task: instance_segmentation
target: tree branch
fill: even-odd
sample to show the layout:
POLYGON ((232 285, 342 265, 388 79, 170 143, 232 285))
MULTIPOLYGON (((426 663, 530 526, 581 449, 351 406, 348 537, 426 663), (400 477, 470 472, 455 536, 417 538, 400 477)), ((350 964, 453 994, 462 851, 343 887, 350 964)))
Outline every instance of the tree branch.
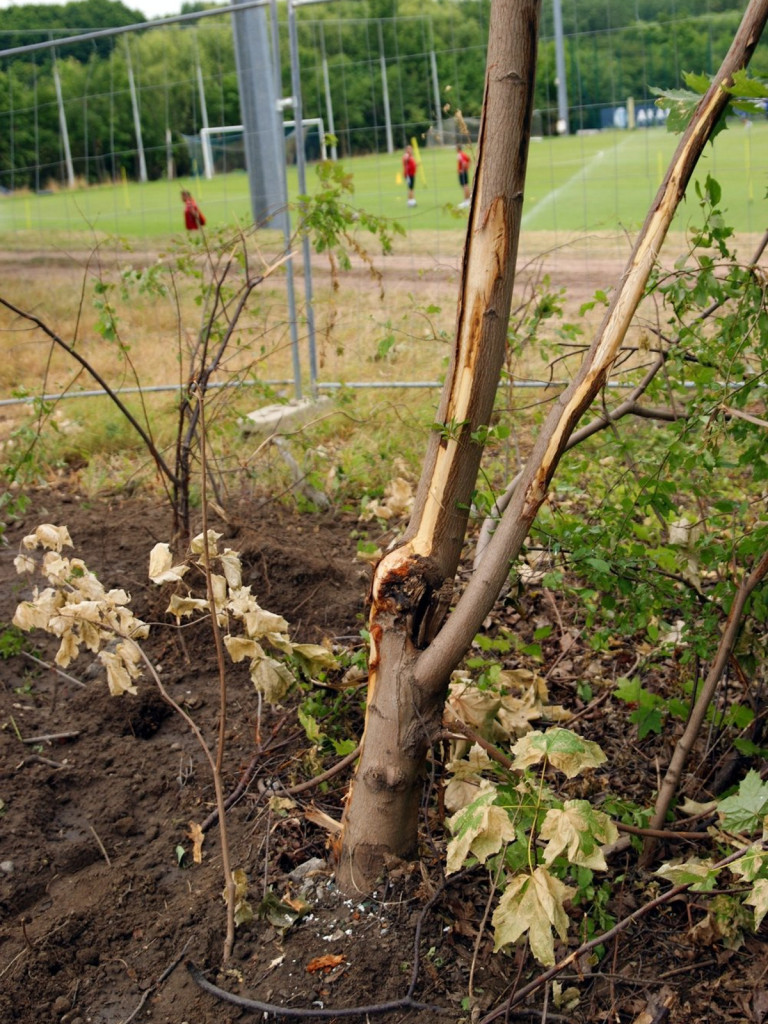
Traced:
MULTIPOLYGON (((565 453, 627 415, 644 415, 637 403, 639 399, 663 366, 667 357, 662 352, 648 370, 640 383, 632 391, 628 398, 612 410, 602 411, 589 423, 572 434, 564 449, 565 453)), ((478 538, 474 562, 475 569, 479 565, 500 517, 508 507, 524 473, 524 468, 509 483, 503 495, 496 500, 489 516, 485 519, 478 538)), ((670 410, 663 418, 676 419, 674 412, 670 410)))
MULTIPOLYGON (((683 769, 698 734, 723 672, 733 651, 741 624, 742 615, 748 598, 768 574, 768 552, 765 552, 754 569, 741 583, 734 597, 712 665, 692 710, 686 727, 676 746, 657 798, 653 817, 650 823, 652 829, 659 830, 663 828, 667 812, 677 789, 683 769)), ((640 863, 646 868, 650 863, 657 845, 656 841, 649 838, 644 845, 640 863)))
POLYGON ((549 491, 549 484, 576 424, 604 385, 641 298, 663 242, 699 158, 730 98, 727 89, 734 73, 748 63, 768 18, 768 0, 750 0, 737 34, 706 95, 702 98, 677 148, 633 250, 623 276, 580 371, 554 405, 535 444, 512 500, 487 547, 486 555, 441 631, 418 659, 415 674, 417 684, 440 693, 449 674, 470 643, 497 598, 508 575, 510 562, 517 557, 533 522, 549 491))
POLYGON ((0 304, 22 318, 32 323, 79 364, 102 388, 138 434, 152 457, 158 469, 165 478, 174 485, 177 481, 176 476, 165 461, 149 435, 123 402, 119 396, 93 366, 70 345, 66 342, 42 320, 33 314, 22 310, 1 296, 0 304))
MULTIPOLYGON (((479 1024, 490 1024, 502 1016, 506 1017, 512 1009, 520 1004, 532 993, 546 984, 573 963, 598 946, 606 943, 656 908, 669 902, 687 891, 693 883, 688 883, 675 886, 660 896, 644 904, 609 930, 584 943, 551 968, 544 972, 527 985, 516 991, 501 1005, 482 1018, 479 1024)), ((756 845, 762 846, 766 844, 758 843, 741 848, 724 858, 714 865, 714 870, 720 870, 741 857, 756 845)))

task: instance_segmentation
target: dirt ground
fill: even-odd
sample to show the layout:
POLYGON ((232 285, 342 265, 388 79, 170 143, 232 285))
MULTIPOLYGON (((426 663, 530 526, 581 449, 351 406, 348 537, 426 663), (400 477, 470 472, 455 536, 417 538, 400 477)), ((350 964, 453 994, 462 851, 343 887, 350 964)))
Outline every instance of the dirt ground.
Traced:
MULTIPOLYGON (((434 809, 424 818, 421 862, 397 867, 373 898, 350 902, 337 891, 318 812, 339 819, 350 770, 292 796, 295 806, 280 817, 269 810, 269 798, 307 782, 339 759, 326 748, 320 756, 296 718, 299 695, 259 716, 256 696, 244 666, 230 666, 224 789, 241 794, 228 811, 233 865, 244 869, 256 920, 238 930, 233 959, 221 969, 225 919, 216 822, 207 827, 202 864, 191 863, 190 822, 204 823, 214 805, 211 777, 191 732, 146 680, 135 697, 111 698, 105 681, 85 658, 71 667, 72 681, 39 664, 52 660, 56 645, 36 635, 21 654, 0 657, 0 1021, 71 1024, 220 1024, 272 1015, 226 1002, 199 987, 188 964, 222 989, 304 1020, 371 1019, 391 1002, 384 1020, 479 1022, 540 972, 524 948, 494 955, 488 920, 491 897, 487 875, 481 869, 444 878, 445 831, 434 809), (303 900, 307 912, 289 926, 281 900, 303 900), (343 1009, 368 1007, 353 1017, 343 1009)), ((737 950, 697 943, 690 928, 706 914, 694 897, 679 898, 610 940, 601 960, 584 958, 558 981, 579 990, 577 1007, 557 1007, 553 990, 540 987, 506 1019, 630 1024, 738 1024, 768 1020, 766 925, 737 950)), ((0 555, 0 635, 30 586, 12 567, 21 538, 42 522, 67 524, 77 551, 106 584, 130 590, 136 615, 154 624, 147 650, 170 691, 213 741, 218 715, 218 674, 210 635, 204 623, 176 630, 164 611, 167 602, 147 580, 148 551, 171 531, 168 508, 138 495, 87 501, 70 487, 35 492, 24 518, 9 525, 0 555)), ((354 647, 365 624, 366 568, 356 557, 355 522, 336 512, 303 516, 276 502, 252 500, 228 506, 227 543, 242 552, 253 591, 263 606, 286 617, 295 639, 354 647)), ((636 661, 631 637, 600 657, 579 642, 564 660, 556 647, 545 651, 545 667, 551 668, 551 699, 579 715, 580 729, 607 751, 609 764, 595 784, 647 803, 651 779, 668 763, 675 734, 635 742, 627 736, 626 712, 600 691, 600 680, 613 680, 636 661), (575 693, 577 679, 592 679, 597 697, 586 706, 575 693)), ((581 301, 617 280, 618 251, 568 251, 553 254, 550 272, 581 301)), ((614 884, 608 911, 620 920, 646 901, 651 880, 628 849, 611 864, 614 884)), ((502 613, 520 631, 555 617, 558 630, 579 629, 561 598, 535 590, 502 613)), ((362 689, 337 689, 324 694, 357 739, 362 723, 362 689)), ((437 276, 455 277, 455 265, 437 276)))
MULTIPOLYGON (((540 972, 524 949, 493 955, 489 928, 481 926, 489 906, 488 876, 481 870, 442 877, 445 836, 434 813, 425 818, 421 863, 397 867, 372 899, 345 900, 335 888, 324 831, 310 820, 320 811, 339 819, 348 772, 293 796, 295 807, 280 818, 268 810, 268 797, 308 780, 338 759, 314 754, 295 713, 297 697, 279 709, 264 709, 257 742, 257 701, 245 669, 229 668, 229 720, 225 765, 226 793, 248 780, 228 814, 233 863, 247 872, 250 902, 261 914, 238 931, 233 960, 220 969, 225 920, 217 827, 207 828, 202 864, 191 864, 190 822, 203 822, 213 807, 212 783, 199 749, 184 722, 164 704, 149 682, 141 682, 138 697, 110 698, 105 681, 84 661, 71 666, 72 682, 41 666, 56 649, 36 635, 27 649, 39 662, 21 654, 0 659, 0 1014, 3 1022, 215 1024, 271 1016, 225 1002, 199 986, 188 970, 190 961, 211 982, 240 997, 283 1008, 298 1020, 343 1018, 342 1008, 392 1006, 383 1019, 424 1023, 479 1020, 540 972), (305 902, 305 915, 287 927, 285 899, 305 902), (466 1008, 471 973, 476 1002, 472 1017, 466 1008)), ((765 929, 737 951, 694 943, 689 926, 704 915, 694 899, 681 899, 650 915, 608 944, 602 961, 584 959, 560 981, 579 990, 578 1007, 558 1009, 542 987, 507 1019, 588 1022, 752 1022, 766 1019, 768 956, 765 929)), ((44 521, 67 524, 77 550, 106 585, 130 589, 136 614, 155 625, 147 648, 167 687, 212 740, 219 708, 216 663, 206 625, 174 630, 164 615, 165 602, 146 579, 147 551, 169 535, 168 508, 136 497, 84 502, 77 494, 51 490, 35 493, 24 519, 10 525, 0 557, 0 621, 7 623, 30 584, 11 565, 22 536, 44 521)), ((285 615, 297 639, 353 644, 363 623, 367 571, 355 557, 354 522, 334 515, 302 516, 274 503, 253 503, 230 510, 227 543, 243 552, 247 578, 264 606, 285 615)), ((575 697, 573 678, 612 673, 630 649, 606 653, 603 665, 587 650, 568 657, 553 675, 554 699, 581 713, 580 728, 608 752, 610 766, 598 784, 630 790, 669 753, 670 737, 642 747, 627 741, 625 717, 601 697, 586 707, 575 697)), ((638 907, 648 886, 629 850, 619 857, 610 911, 620 919, 638 907)), ((351 730, 361 726, 360 692, 352 689, 342 699, 351 730)), ((545 598, 532 595, 530 608, 516 610, 521 623, 544 613, 545 598)))

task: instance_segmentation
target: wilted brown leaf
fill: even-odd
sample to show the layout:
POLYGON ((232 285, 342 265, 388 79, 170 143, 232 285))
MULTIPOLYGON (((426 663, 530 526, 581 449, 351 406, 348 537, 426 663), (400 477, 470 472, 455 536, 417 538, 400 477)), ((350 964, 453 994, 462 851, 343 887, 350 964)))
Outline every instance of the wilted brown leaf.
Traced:
POLYGON ((306 971, 311 973, 318 972, 328 972, 336 968, 344 962, 344 956, 339 954, 325 954, 313 958, 307 965, 306 971))

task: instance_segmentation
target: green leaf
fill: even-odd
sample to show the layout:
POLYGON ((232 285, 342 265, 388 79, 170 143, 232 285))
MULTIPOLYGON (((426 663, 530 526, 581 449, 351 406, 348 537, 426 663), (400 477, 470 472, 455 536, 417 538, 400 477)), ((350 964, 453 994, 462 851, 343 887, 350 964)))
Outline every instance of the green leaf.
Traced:
POLYGON ((684 72, 683 78, 687 86, 697 94, 702 97, 709 88, 711 81, 711 77, 704 73, 684 72))
POLYGON ((514 841, 516 837, 514 826, 506 810, 494 803, 497 796, 496 788, 490 782, 484 782, 477 797, 473 801, 450 818, 447 823, 453 835, 448 845, 446 871, 449 874, 459 870, 471 852, 482 864, 489 857, 497 853, 505 843, 514 841))
POLYGON ((642 704, 639 708, 630 715, 630 721, 637 724, 638 732, 638 738, 642 739, 650 733, 658 734, 662 731, 663 722, 662 715, 657 707, 642 704))
POLYGON ((586 769, 596 767, 605 762, 606 757, 597 743, 587 740, 568 730, 556 726, 543 733, 536 730, 519 739, 512 749, 515 758, 513 768, 521 770, 546 760, 561 771, 569 778, 575 777, 586 769))
POLYGON ((528 932, 532 952, 538 961, 547 966, 554 965, 554 944, 552 928, 564 942, 567 937, 568 918, 564 910, 564 904, 577 890, 562 883, 543 867, 539 867, 530 875, 519 875, 512 879, 502 895, 492 919, 495 932, 494 937, 495 950, 517 941, 524 933, 528 932))
POLYGON ((699 859, 694 857, 684 862, 675 861, 663 864, 654 874, 667 879, 675 885, 689 885, 695 891, 706 892, 714 889, 719 871, 715 869, 712 861, 699 859))
POLYGON ((331 740, 332 744, 337 755, 343 757, 348 755, 354 751, 358 745, 357 740, 349 738, 351 739, 339 740, 331 740))
POLYGON ((752 833, 762 826, 763 820, 768 812, 768 783, 762 782, 759 774, 754 770, 750 770, 740 784, 737 793, 719 802, 718 813, 725 828, 740 833, 752 833))
POLYGON ((644 692, 639 677, 632 678, 634 679, 621 678, 617 680, 617 684, 614 691, 614 695, 621 700, 630 703, 638 703, 641 698, 641 694, 644 692))
POLYGON ((754 882, 768 865, 768 852, 764 851, 760 846, 753 846, 741 857, 729 865, 729 870, 734 874, 745 879, 748 882, 754 882))
POLYGON ((586 558, 586 564, 590 566, 599 573, 604 574, 610 574, 611 568, 610 564, 603 559, 592 557, 586 558))
POLYGON ((732 85, 728 88, 728 92, 735 97, 742 98, 764 98, 768 97, 768 83, 762 80, 756 79, 751 77, 746 69, 742 69, 734 72, 732 85))
POLYGON ((565 802, 562 810, 554 808, 547 812, 541 830, 541 838, 549 841, 543 855, 545 863, 550 864, 563 852, 572 864, 596 870, 607 871, 607 865, 601 849, 602 845, 618 840, 618 829, 605 813, 594 810, 587 800, 572 800, 565 802))
POLYGON ((753 757, 759 755, 762 749, 759 745, 748 739, 742 738, 737 738, 733 740, 733 747, 744 757, 753 757))
POLYGON ((308 741, 316 745, 320 743, 325 735, 321 729, 315 717, 305 711, 300 707, 297 712, 297 716, 301 725, 304 730, 308 741))
POLYGON ((668 90, 664 92, 653 88, 650 90, 660 97, 656 100, 656 105, 668 111, 667 123, 667 131, 677 134, 683 132, 686 128, 700 99, 699 95, 688 90, 668 90))

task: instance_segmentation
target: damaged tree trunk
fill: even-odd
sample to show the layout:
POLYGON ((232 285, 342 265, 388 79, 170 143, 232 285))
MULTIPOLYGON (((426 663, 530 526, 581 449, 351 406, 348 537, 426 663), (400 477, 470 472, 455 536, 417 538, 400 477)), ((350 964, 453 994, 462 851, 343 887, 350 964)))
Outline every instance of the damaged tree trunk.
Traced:
POLYGON ((343 888, 367 890, 381 871, 384 857, 413 855, 426 752, 440 724, 451 665, 447 665, 426 683, 416 683, 415 670, 419 657, 436 634, 449 605, 482 452, 482 429, 489 425, 504 357, 519 235, 530 130, 540 0, 498 0, 492 5, 485 91, 469 227, 464 252, 454 351, 435 422, 443 426, 432 433, 411 521, 401 546, 383 558, 373 576, 370 619, 371 646, 366 727, 356 777, 347 803, 337 877, 343 888))
POLYGON ((357 771, 348 799, 338 851, 337 881, 344 890, 370 892, 390 858, 409 857, 416 852, 418 818, 427 750, 439 730, 449 678, 495 602, 537 514, 571 433, 604 385, 639 302, 673 216, 700 155, 728 101, 727 86, 734 72, 747 64, 768 17, 768 0, 751 0, 731 49, 681 140, 602 323, 578 373, 552 409, 515 488, 514 495, 468 585, 445 624, 482 451, 483 428, 489 425, 504 354, 522 207, 533 92, 536 41, 540 0, 494 0, 491 16, 486 83, 477 168, 458 307, 455 350, 427 454, 411 522, 401 545, 382 559, 373 576, 370 620, 371 646, 366 724, 357 771))

